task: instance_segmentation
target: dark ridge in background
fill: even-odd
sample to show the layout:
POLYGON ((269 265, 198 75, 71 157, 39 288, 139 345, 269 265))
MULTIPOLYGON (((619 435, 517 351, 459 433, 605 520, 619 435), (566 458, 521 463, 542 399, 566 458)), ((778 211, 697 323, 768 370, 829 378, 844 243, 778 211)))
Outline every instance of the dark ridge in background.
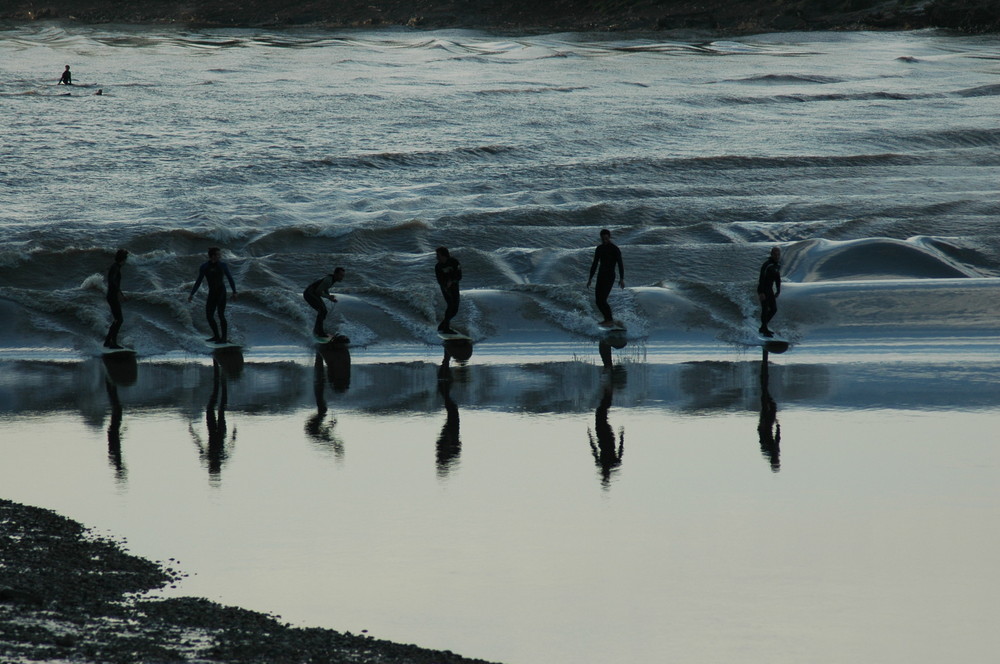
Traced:
POLYGON ((193 27, 270 28, 308 27, 327 28, 406 26, 425 29, 465 28, 531 32, 594 31, 660 32, 676 30, 707 30, 729 34, 746 34, 779 31, 844 30, 901 30, 943 28, 973 33, 1000 32, 1000 0, 185 0, 8 0, 0 5, 0 20, 17 22, 41 20, 75 21, 80 23, 177 24, 193 27))

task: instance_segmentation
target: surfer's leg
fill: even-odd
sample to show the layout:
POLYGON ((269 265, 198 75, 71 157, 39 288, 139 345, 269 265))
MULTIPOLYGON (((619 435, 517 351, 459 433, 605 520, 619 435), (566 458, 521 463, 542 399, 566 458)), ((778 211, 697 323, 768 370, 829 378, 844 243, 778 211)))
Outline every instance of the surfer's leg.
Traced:
POLYGON ((210 292, 206 300, 206 319, 212 331, 213 336, 209 341, 219 342, 223 339, 220 336, 218 327, 215 320, 215 313, 219 303, 218 297, 210 292))
POLYGON ((223 343, 228 343, 228 323, 225 314, 227 299, 226 295, 224 291, 220 298, 217 310, 221 329, 220 341, 223 343))
POLYGON ((761 326, 759 332, 764 333, 769 333, 768 324, 775 315, 777 311, 776 299, 773 294, 765 293, 760 293, 761 311, 761 326))
POLYGON ((460 293, 458 287, 454 287, 449 289, 441 289, 446 303, 446 308, 444 318, 439 326, 439 331, 449 331, 451 321, 457 314, 460 302, 460 293))
POLYGON ((317 313, 316 319, 314 325, 313 334, 317 336, 327 336, 324 330, 324 323, 328 312, 324 303, 321 298, 317 296, 307 289, 303 294, 305 300, 317 313))
POLYGON ((113 318, 113 319, 103 345, 109 347, 113 347, 118 345, 117 336, 123 323, 123 315, 120 301, 115 297, 110 297, 107 299, 113 318))
POLYGON ((610 279, 606 279, 599 276, 595 288, 595 298, 597 307, 603 316, 603 322, 609 323, 613 321, 612 311, 608 303, 608 298, 613 287, 614 283, 614 275, 612 274, 610 279))

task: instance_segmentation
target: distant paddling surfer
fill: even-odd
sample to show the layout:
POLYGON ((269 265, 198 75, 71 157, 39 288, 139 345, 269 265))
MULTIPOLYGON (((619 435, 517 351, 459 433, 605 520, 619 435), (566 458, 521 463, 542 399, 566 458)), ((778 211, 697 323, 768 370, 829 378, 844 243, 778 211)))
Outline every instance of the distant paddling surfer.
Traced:
POLYGON ((317 313, 313 333, 317 337, 327 337, 331 336, 324 331, 324 322, 328 312, 323 297, 336 304, 337 300, 329 291, 333 284, 343 280, 346 270, 342 267, 337 267, 333 272, 310 284, 303 292, 304 299, 317 313))
POLYGON ((781 249, 776 246, 771 249, 769 258, 761 266, 757 289, 757 293, 761 306, 761 325, 758 332, 767 337, 773 337, 774 333, 767 327, 769 322, 777 312, 776 298, 780 295, 781 284, 780 273, 780 259, 781 249))
POLYGON ((208 250, 208 260, 200 266, 199 274, 187 301, 192 301, 203 280, 207 280, 208 294, 206 301, 206 318, 214 336, 206 340, 213 343, 229 343, 228 336, 228 325, 225 313, 227 298, 225 287, 226 278, 232 290, 233 297, 237 298, 237 290, 232 276, 226 263, 221 262, 221 252, 219 248, 213 247, 208 250), (217 312, 221 331, 215 320, 217 312))
POLYGON ((57 83, 58 86, 60 84, 65 85, 73 85, 72 80, 72 76, 69 65, 65 65, 65 68, 60 78, 57 83))
POLYGON ((450 255, 449 250, 444 246, 436 248, 436 256, 435 275, 445 301, 446 307, 443 320, 438 327, 438 331, 444 334, 458 334, 450 326, 451 321, 457 315, 460 301, 459 283, 462 277, 462 271, 459 261, 450 255))
POLYGON ((128 258, 128 251, 124 249, 117 249, 113 263, 108 270, 107 279, 107 294, 106 298, 112 314, 113 319, 103 344, 106 348, 115 349, 122 349, 118 342, 117 336, 123 323, 123 316, 121 302, 126 299, 121 289, 122 268, 128 258))
POLYGON ((595 292, 596 305, 605 318, 600 322, 601 326, 610 327, 614 325, 612 311, 608 303, 608 298, 615 282, 615 270, 617 266, 620 278, 620 287, 624 290, 624 269, 621 251, 611 240, 611 231, 607 229, 600 230, 601 244, 596 247, 587 285, 589 289, 596 271, 597 277, 595 292))

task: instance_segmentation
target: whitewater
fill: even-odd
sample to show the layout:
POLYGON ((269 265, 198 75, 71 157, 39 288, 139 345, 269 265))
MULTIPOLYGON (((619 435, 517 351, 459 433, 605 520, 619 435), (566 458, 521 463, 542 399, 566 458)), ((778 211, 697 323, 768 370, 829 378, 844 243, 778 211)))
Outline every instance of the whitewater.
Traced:
POLYGON ((503 38, 475 32, 211 32, 117 27, 63 28, 52 24, 0 31, 0 178, 0 308, 4 314, 0 342, 5 349, 54 349, 86 356, 96 352, 110 319, 103 296, 104 276, 117 247, 128 248, 124 340, 145 356, 200 349, 206 329, 200 302, 185 299, 209 246, 220 246, 241 294, 229 307, 233 336, 253 349, 308 348, 312 313, 300 296, 305 285, 339 265, 348 273, 332 320, 361 347, 436 342, 434 328, 444 307, 433 279, 434 247, 447 245, 464 266, 463 306, 456 324, 480 343, 563 341, 592 336, 596 309, 584 286, 599 229, 609 227, 624 254, 627 290, 615 289, 611 304, 637 343, 739 342, 755 329, 754 279, 771 245, 782 245, 785 283, 776 327, 796 342, 831 335, 986 334, 993 332, 1000 261, 995 225, 1000 134, 995 118, 1000 58, 995 37, 958 37, 935 32, 779 34, 732 40, 659 40, 574 34, 503 38), (75 87, 54 85, 65 64, 72 65, 75 87))

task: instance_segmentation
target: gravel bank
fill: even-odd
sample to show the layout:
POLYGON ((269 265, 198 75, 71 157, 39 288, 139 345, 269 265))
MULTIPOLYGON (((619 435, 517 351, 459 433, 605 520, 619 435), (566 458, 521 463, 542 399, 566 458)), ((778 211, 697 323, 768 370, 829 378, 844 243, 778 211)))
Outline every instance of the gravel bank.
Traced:
POLYGON ((112 664, 187 662, 202 664, 227 663, 432 663, 439 664, 483 662, 455 655, 326 629, 290 627, 273 617, 196 598, 149 599, 148 592, 177 581, 182 572, 126 553, 118 542, 93 536, 80 524, 48 510, 21 505, 0 499, 0 662, 90 662, 112 664))

